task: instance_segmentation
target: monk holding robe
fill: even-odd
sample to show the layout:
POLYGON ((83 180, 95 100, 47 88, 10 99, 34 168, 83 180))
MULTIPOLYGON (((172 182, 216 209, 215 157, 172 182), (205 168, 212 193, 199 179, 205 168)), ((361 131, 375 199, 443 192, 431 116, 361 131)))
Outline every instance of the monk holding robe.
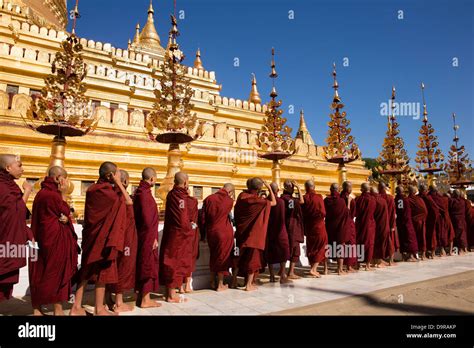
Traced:
POLYGON ((357 244, 364 246, 364 261, 366 265, 366 271, 372 270, 371 265, 374 251, 374 247, 376 230, 376 224, 374 216, 377 204, 375 198, 370 195, 369 190, 369 184, 364 182, 361 186, 361 195, 356 198, 356 220, 357 240, 357 244))
POLYGON ((342 247, 344 249, 350 239, 350 227, 351 219, 350 212, 344 200, 339 193, 339 184, 333 183, 330 187, 330 195, 324 199, 325 210, 326 212, 326 217, 325 221, 329 244, 330 244, 333 256, 337 256, 337 271, 338 275, 343 275, 347 273, 343 269, 343 265, 345 254, 337 255, 338 249, 342 247))
POLYGON ((270 276, 270 282, 276 282, 273 266, 273 264, 279 264, 280 268, 279 270, 280 282, 282 284, 291 283, 292 281, 287 278, 286 269, 286 263, 290 256, 290 250, 285 218, 285 202, 282 198, 278 197, 278 193, 279 189, 277 183, 271 183, 270 186, 276 200, 276 205, 271 207, 271 208, 267 232, 267 236, 265 250, 265 259, 268 264, 270 276))
POLYGON ((233 207, 235 192, 233 184, 227 183, 224 187, 215 193, 210 195, 204 200, 201 213, 200 227, 201 233, 206 235, 210 253, 209 265, 211 274, 211 288, 217 291, 222 291, 227 289, 228 285, 224 283, 224 277, 229 275, 229 270, 232 265, 232 255, 234 244, 234 232, 229 215, 233 207), (216 286, 216 275, 218 281, 216 286))
POLYGON ((467 228, 466 209, 466 205, 461 195, 459 190, 455 189, 452 193, 452 197, 449 203, 449 212, 450 216, 453 226, 455 234, 454 240, 454 244, 458 249, 458 254, 462 254, 467 251, 467 228))
POLYGON ((156 202, 152 194, 152 189, 156 183, 156 171, 152 168, 148 167, 142 170, 142 179, 133 196, 133 207, 137 230, 138 242, 136 268, 136 278, 135 289, 138 293, 137 302, 139 306, 143 308, 158 307, 162 305, 151 299, 151 292, 157 292, 159 285, 159 276, 158 271, 159 267, 158 246, 158 238, 159 214, 156 202))
POLYGON ((435 253, 437 246, 437 241, 436 234, 440 219, 440 212, 436 204, 433 200, 431 196, 427 194, 427 187, 423 184, 419 186, 419 195, 423 200, 427 208, 426 229, 426 249, 428 253, 426 257, 433 259, 435 255, 435 253))
POLYGON ((416 233, 418 248, 418 252, 420 255, 421 260, 424 260, 426 253, 426 222, 428 211, 426 206, 422 197, 416 194, 417 190, 415 186, 409 186, 408 188, 409 194, 408 199, 412 216, 412 223, 416 233))
POLYGON ((295 265, 300 262, 301 249, 299 244, 304 243, 304 235, 303 214, 301 204, 304 204, 303 195, 296 181, 285 180, 284 185, 284 191, 281 197, 285 202, 285 217, 286 227, 288 234, 290 255, 289 258, 290 263, 288 273, 288 279, 297 279, 302 278, 295 273, 295 265), (298 198, 293 196, 295 189, 297 190, 298 198))
POLYGON ((394 260, 394 255, 396 251, 399 251, 399 240, 398 233, 396 227, 396 221, 395 204, 394 197, 387 193, 387 188, 385 183, 380 182, 378 186, 379 195, 386 201, 387 205, 387 209, 389 228, 389 240, 386 246, 385 256, 388 258, 388 265, 391 266, 395 265, 394 260))
POLYGON ((397 186, 396 191, 395 203, 396 209, 396 219, 400 242, 400 251, 403 255, 405 261, 413 262, 417 261, 416 256, 418 249, 416 234, 413 224, 412 215, 409 201, 404 194, 404 188, 401 186, 397 186))
POLYGON ((449 207, 446 203, 446 201, 443 196, 439 193, 437 189, 434 185, 430 185, 429 190, 429 196, 431 197, 439 211, 440 215, 439 218, 439 222, 437 225, 437 244, 439 248, 440 253, 441 257, 446 255, 446 248, 450 247, 449 237, 451 225, 451 222, 449 216, 449 207))
POLYGON ((41 305, 54 304, 54 315, 64 315, 62 302, 68 301, 72 291, 72 280, 78 270, 78 249, 77 237, 70 216, 70 208, 66 201, 69 185, 67 178, 67 173, 63 168, 55 166, 48 169, 48 175, 41 184, 41 190, 36 194, 33 204, 31 229, 39 247, 37 260, 29 262, 29 275, 31 299, 34 315, 42 315, 41 305))
POLYGON ((387 252, 387 246, 390 241, 390 234, 389 219, 387 202, 383 197, 379 195, 378 191, 375 187, 371 187, 370 191, 372 196, 376 202, 376 208, 374 214, 374 219, 376 224, 376 228, 373 259, 373 264, 378 267, 384 267, 388 264, 383 260, 390 256, 387 252))
POLYGON ((355 251, 356 245, 356 230, 355 223, 356 209, 355 198, 352 194, 352 183, 348 181, 344 181, 342 186, 342 190, 340 194, 341 198, 343 198, 347 207, 349 211, 350 218, 347 225, 348 242, 347 243, 350 247, 351 253, 345 258, 344 263, 347 268, 347 272, 351 273, 353 272, 357 272, 356 265, 357 267, 357 256, 355 251))
POLYGON ((194 237, 192 245, 192 258, 190 259, 190 263, 187 267, 185 271, 185 279, 184 279, 180 289, 180 293, 189 293, 193 292, 192 285, 191 286, 192 278, 192 272, 194 272, 196 266, 196 262, 199 257, 199 243, 201 239, 198 224, 198 217, 199 213, 198 206, 198 199, 194 197, 188 195, 188 215, 190 220, 190 224, 194 234, 194 237))
POLYGON ((182 285, 184 279, 188 276, 188 272, 192 266, 194 254, 195 231, 192 227, 190 222, 188 184, 189 180, 187 174, 183 172, 177 172, 174 178, 174 187, 168 194, 166 199, 164 229, 160 247, 159 262, 160 274, 159 272, 160 283, 164 285, 166 289, 166 301, 176 303, 186 301, 187 299, 182 300, 176 292, 182 285))
POLYGON ((302 206, 303 210, 305 234, 306 238, 306 254, 311 267, 309 274, 312 277, 320 278, 321 276, 317 270, 318 266, 321 262, 324 262, 324 274, 328 273, 326 257, 326 248, 328 241, 328 236, 326 231, 324 219, 326 215, 324 203, 322 195, 315 192, 315 186, 313 180, 308 180, 305 184, 306 193, 303 198, 305 203, 302 206))
POLYGON ((17 156, 8 154, 0 154, 0 245, 4 246, 17 247, 16 249, 25 248, 17 252, 24 251, 25 255, 18 255, 14 257, 5 256, 0 258, 0 302, 11 298, 14 284, 18 283, 19 279, 19 270, 26 265, 26 244, 28 240, 33 240, 33 236, 30 229, 26 226, 27 210, 26 203, 32 190, 32 186, 25 181, 23 185, 24 194, 14 181, 22 177, 23 171, 22 163, 17 156))
POLYGON ((118 280, 117 259, 119 253, 123 252, 126 223, 126 211, 125 198, 129 196, 122 184, 120 172, 115 164, 110 162, 103 162, 99 169, 99 180, 88 188, 86 195, 84 218, 84 227, 82 233, 82 253, 80 275, 80 282, 76 294, 76 300, 70 312, 71 315, 86 315, 82 305, 84 289, 88 282, 95 282, 95 315, 110 315, 118 313, 108 311, 104 305, 105 291, 105 286, 109 284, 116 284, 118 280))
POLYGON ((247 181, 248 190, 244 191, 238 196, 234 210, 236 229, 235 235, 237 247, 235 265, 233 272, 232 288, 237 288, 237 276, 239 273, 246 277, 246 282, 245 291, 251 291, 257 289, 254 283, 254 277, 259 271, 263 267, 262 258, 265 247, 266 237, 271 207, 276 205, 276 199, 274 194, 269 185, 260 178, 253 178, 247 181), (270 200, 260 197, 259 194, 264 185, 268 189, 270 196, 270 200))

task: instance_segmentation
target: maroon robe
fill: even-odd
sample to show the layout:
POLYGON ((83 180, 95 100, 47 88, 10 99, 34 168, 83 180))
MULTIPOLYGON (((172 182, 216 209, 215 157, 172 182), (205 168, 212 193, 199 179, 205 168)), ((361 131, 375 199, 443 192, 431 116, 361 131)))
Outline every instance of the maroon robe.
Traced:
MULTIPOLYGON (((348 222, 347 228, 347 232, 349 237, 348 242, 349 245, 355 245, 357 241, 356 234, 356 229, 354 221, 356 214, 356 207, 355 200, 348 192, 343 190, 340 195, 344 200, 346 205, 349 210, 349 214, 350 218, 348 222)), ((351 266, 355 266, 357 263, 357 257, 358 256, 354 255, 349 257, 344 260, 344 264, 351 266)))
POLYGON ((376 200, 369 192, 365 192, 356 198, 356 220, 357 240, 357 244, 364 246, 364 260, 366 263, 370 263, 373 257, 376 228, 376 223, 374 217, 376 206, 376 200))
POLYGON ((192 228, 190 222, 188 206, 189 202, 189 196, 186 188, 175 186, 168 194, 166 199, 165 216, 164 226, 159 255, 159 275, 160 283, 169 288, 179 288, 182 284, 193 264, 195 239, 196 233, 192 228))
POLYGON ((390 232, 389 217, 387 201, 382 196, 377 193, 373 193, 372 195, 375 199, 376 203, 376 208, 374 214, 374 218, 376 225, 376 229, 374 247, 374 251, 373 255, 374 259, 383 259, 387 258, 391 256, 390 252, 389 254, 390 249, 388 246, 390 243, 390 232))
POLYGON ((267 235, 265 251, 265 259, 268 264, 275 264, 285 262, 290 258, 290 251, 288 233, 286 228, 285 209, 285 202, 282 198, 276 197, 277 204, 271 208, 267 232, 267 235))
MULTIPOLYGON (((14 177, 4 170, 0 169, 0 245, 5 246, 5 249, 11 249, 6 246, 24 246, 28 240, 33 238, 31 231, 26 224, 27 208, 22 198, 22 192, 14 180, 14 177)), ((19 279, 19 270, 26 265, 26 254, 19 257, 0 257, 0 302, 7 299, 11 298, 14 284, 18 283, 19 279)), ((26 249, 21 251, 26 252, 26 249)))
POLYGON ((453 226, 455 234, 454 241, 454 246, 460 249, 467 248, 467 229, 466 210, 466 206, 464 200, 460 197, 455 198, 451 198, 449 202, 449 213, 453 226))
POLYGON ((416 233, 418 248, 418 252, 426 252, 427 249, 426 244, 426 222, 428 211, 423 199, 419 196, 411 193, 408 197, 412 218, 412 223, 416 233))
POLYGON ((397 194, 395 198, 397 228, 399 236, 400 242, 400 252, 405 253, 410 253, 414 254, 418 252, 418 247, 415 229, 414 230, 412 216, 410 205, 408 198, 403 195, 397 194))
POLYGON ((259 271, 263 266, 262 258, 265 247, 266 237, 271 207, 271 202, 265 198, 259 197, 257 191, 253 190, 248 190, 239 194, 234 210, 234 215, 236 227, 235 235, 237 247, 236 259, 234 262, 238 265, 239 275, 245 276, 259 271))
POLYGON ((347 244, 350 239, 350 229, 348 226, 351 218, 349 209, 346 205, 344 198, 342 198, 338 192, 332 192, 331 195, 327 196, 324 200, 326 214, 325 221, 326 230, 328 235, 328 241, 331 245, 333 243, 340 244, 347 244))
POLYGON ((318 194, 313 190, 311 190, 304 195, 304 204, 302 204, 304 220, 304 227, 306 239, 306 254, 310 264, 319 263, 326 260, 326 249, 328 241, 328 236, 326 231, 324 219, 326 215, 324 203, 322 195, 318 194))
POLYGON ((378 194, 385 200, 387 204, 387 208, 388 220, 390 232, 389 237, 389 241, 386 246, 387 248, 384 254, 390 257, 394 254, 396 250, 399 250, 400 246, 398 234, 396 227, 396 215, 395 202, 393 197, 384 191, 383 191, 378 194))
POLYGON ((300 258, 301 253, 300 244, 304 242, 304 235, 303 214, 301 206, 300 201, 288 193, 284 192, 281 197, 285 202, 285 217, 286 229, 288 233, 289 247, 290 252, 289 261, 291 262, 298 263, 300 258))
POLYGON ((33 203, 32 220, 31 226, 34 237, 39 247, 37 260, 29 262, 29 277, 32 307, 60 302, 68 301, 71 293, 72 280, 78 270, 78 248, 77 237, 71 219, 65 225, 59 221, 61 214, 70 217, 70 207, 63 199, 58 187, 53 178, 46 177, 41 184, 41 189, 36 195, 33 203))
POLYGON ((229 275, 229 269, 232 265, 232 255, 234 244, 234 231, 230 220, 229 215, 233 207, 233 200, 225 189, 221 189, 206 198, 203 203, 200 218, 200 229, 202 234, 206 234, 210 252, 210 271, 216 273, 222 273, 225 275, 229 275))
POLYGON ((437 238, 436 236, 440 221, 440 211, 438 207, 431 196, 426 193, 420 193, 419 195, 423 200, 425 204, 427 209, 426 226, 426 250, 435 250, 437 246, 437 238))
MULTIPOLYGON (((473 247, 474 245, 474 206, 471 204, 473 203, 468 203, 471 205, 470 208, 470 217, 469 236, 468 240, 469 246, 469 247, 473 247)), ((469 199, 468 202, 470 202, 469 199)))
POLYGON ((188 196, 188 215, 190 220, 190 224, 195 227, 193 229, 194 235, 192 257, 190 266, 186 272, 186 277, 191 277, 192 273, 195 270, 196 262, 199 257, 199 247, 200 235, 198 225, 198 213, 199 215, 198 206, 198 200, 194 197, 188 196))
POLYGON ((437 245, 441 247, 446 247, 450 245, 449 239, 450 229, 451 224, 449 216, 449 212, 448 207, 445 200, 443 196, 437 192, 431 190, 428 195, 430 196, 435 204, 439 211, 439 220, 436 225, 437 229, 436 233, 437 239, 437 245))
POLYGON ((99 179, 97 183, 89 187, 86 194, 84 221, 84 227, 82 233, 82 253, 80 275, 80 281, 91 281, 106 284, 114 284, 118 282, 117 258, 119 253, 123 252, 126 223, 126 207, 124 198, 109 182, 99 179))

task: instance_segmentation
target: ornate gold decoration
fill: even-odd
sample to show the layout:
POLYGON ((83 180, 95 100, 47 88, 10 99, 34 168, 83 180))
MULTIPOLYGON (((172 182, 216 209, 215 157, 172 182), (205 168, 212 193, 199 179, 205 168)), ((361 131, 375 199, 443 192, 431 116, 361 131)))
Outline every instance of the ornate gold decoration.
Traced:
POLYGON ((453 126, 454 134, 453 143, 450 148, 448 155, 448 161, 445 165, 445 170, 448 175, 449 179, 450 185, 454 187, 463 187, 474 183, 471 179, 472 171, 472 164, 466 151, 464 145, 459 146, 459 138, 457 134, 457 130, 459 129, 459 125, 456 124, 456 117, 455 113, 452 114, 453 122, 453 126))
POLYGON ((250 95, 248 101, 253 103, 256 104, 261 104, 261 98, 257 88, 257 83, 255 74, 252 73, 252 85, 250 95))
POLYGON ((315 145, 315 143, 310 134, 305 121, 304 115, 304 111, 302 109, 300 112, 300 119, 299 128, 298 130, 295 138, 300 138, 303 142, 304 143, 310 145, 315 145))
POLYGON ((198 50, 196 52, 196 57, 194 63, 194 68, 195 68, 199 69, 204 70, 204 68, 202 64, 201 57, 200 49, 198 47, 198 50))

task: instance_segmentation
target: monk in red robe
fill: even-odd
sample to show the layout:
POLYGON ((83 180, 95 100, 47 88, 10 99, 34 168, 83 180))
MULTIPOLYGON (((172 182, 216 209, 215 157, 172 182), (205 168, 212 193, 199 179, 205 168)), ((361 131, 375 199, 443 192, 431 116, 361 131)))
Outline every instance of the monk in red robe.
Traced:
POLYGON ((301 249, 299 244, 304 243, 304 235, 303 214, 301 206, 304 202, 302 193, 299 186, 295 181, 285 180, 284 185, 284 191, 281 197, 285 203, 285 217, 286 229, 288 233, 290 255, 289 258, 290 263, 288 273, 288 279, 299 279, 301 277, 295 273, 295 265, 300 262, 301 249), (293 196, 296 188, 298 198, 293 196))
POLYGON ((344 264, 346 265, 348 273, 357 272, 356 265, 357 267, 357 256, 355 251, 356 243, 356 230, 355 223, 356 209, 355 198, 352 194, 352 183, 349 181, 345 181, 342 186, 342 190, 340 195, 344 200, 346 205, 349 210, 350 219, 349 219, 347 227, 348 240, 348 244, 350 247, 351 252, 344 260, 344 264))
POLYGON ((166 301, 174 303, 182 302, 188 300, 177 294, 176 290, 180 288, 187 274, 193 263, 194 253, 195 231, 192 227, 190 221, 189 210, 188 175, 183 172, 177 172, 174 178, 174 187, 168 194, 166 199, 164 229, 160 247, 159 262, 160 274, 159 272, 160 283, 164 285, 166 289, 166 301))
POLYGON ((397 186, 396 191, 395 203, 396 209, 396 216, 397 228, 400 240, 400 251, 403 255, 405 261, 415 262, 417 260, 416 256, 418 249, 416 234, 415 230, 413 226, 412 214, 408 198, 404 194, 404 188, 401 186, 397 186))
POLYGON ((326 231, 324 219, 326 215, 324 203, 322 195, 315 192, 315 186, 313 180, 308 180, 305 184, 306 193, 303 198, 305 203, 302 206, 303 210, 305 234, 306 238, 306 254, 311 267, 309 274, 312 277, 320 278, 321 276, 317 270, 318 266, 321 262, 324 262, 324 274, 328 274, 326 255, 326 249, 328 241, 328 236, 326 231))
POLYGON ((324 202, 326 214, 325 223, 329 244, 332 251, 331 255, 337 260, 337 271, 338 275, 343 275, 347 273, 343 269, 343 263, 345 255, 344 250, 350 239, 350 229, 349 225, 352 219, 351 220, 350 212, 344 200, 339 193, 339 184, 333 183, 330 187, 330 195, 324 199, 324 202), (341 249, 342 247, 342 252, 338 251, 341 249))
POLYGON ((364 261, 366 265, 365 268, 367 271, 372 270, 370 263, 371 264, 373 257, 375 239, 376 229, 376 223, 374 217, 377 204, 375 198, 370 195, 368 182, 361 185, 361 195, 356 198, 356 220, 357 240, 357 244, 364 246, 364 261))
POLYGON ((467 226, 466 209, 466 205, 459 191, 460 190, 455 189, 452 193, 452 197, 449 203, 449 212, 450 216, 453 226, 455 234, 454 241, 454 245, 458 250, 458 254, 460 255, 467 251, 467 226))
POLYGON ((423 184, 419 186, 419 195, 423 200, 425 204, 427 209, 426 228, 426 243, 427 257, 433 259, 435 255, 435 253, 437 246, 437 240, 436 236, 439 223, 440 219, 440 212, 438 207, 431 196, 427 194, 427 187, 423 184))
POLYGON ((185 277, 182 284, 180 289, 180 293, 189 293, 193 292, 192 285, 192 273, 195 270, 196 262, 199 257, 199 252, 200 232, 198 226, 198 217, 199 213, 198 208, 198 202, 197 198, 188 195, 188 216, 190 220, 190 224, 194 234, 194 237, 192 245, 192 258, 190 259, 191 263, 190 263, 185 271, 185 277))
POLYGON ((64 315, 62 302, 68 301, 72 292, 72 279, 76 275, 78 263, 78 249, 77 237, 70 216, 70 208, 66 201, 69 185, 67 178, 67 173, 63 168, 54 166, 48 170, 48 175, 41 184, 41 189, 36 195, 33 203, 32 220, 31 226, 34 237, 39 247, 37 259, 29 263, 29 275, 31 299, 34 315, 42 315, 41 305, 54 304, 54 315, 64 315))
POLYGON ((158 307, 162 305, 151 299, 151 292, 158 292, 159 284, 159 275, 158 271, 159 267, 158 244, 159 213, 156 202, 152 194, 152 189, 156 183, 157 177, 156 171, 152 168, 148 167, 142 170, 142 179, 133 196, 133 207, 136 225, 138 240, 136 268, 136 275, 135 290, 138 292, 137 303, 142 308, 158 307))
POLYGON ((231 287, 237 288, 237 277, 239 273, 246 277, 246 283, 245 290, 250 291, 258 289, 254 283, 254 277, 263 268, 262 255, 265 248, 266 237, 271 207, 276 205, 276 199, 274 194, 269 185, 260 178, 253 178, 247 181, 247 185, 248 189, 244 191, 238 196, 234 210, 236 229, 235 235, 237 247, 236 258, 234 261, 233 278, 231 287), (270 196, 270 200, 260 197, 259 194, 264 185, 268 189, 270 196))
POLYGON ((416 233, 418 248, 418 252, 420 255, 421 260, 424 260, 426 255, 426 221, 428 213, 428 210, 425 203, 421 196, 417 195, 416 196, 417 190, 415 186, 409 186, 408 189, 409 194, 408 199, 412 216, 412 223, 416 233))
POLYGON ((445 257, 446 253, 446 248, 449 248, 450 246, 449 236, 451 227, 451 222, 449 216, 449 208, 443 196, 439 193, 437 189, 434 185, 430 185, 429 190, 429 195, 433 200, 440 213, 439 219, 439 223, 437 225, 437 244, 440 250, 440 255, 445 257))
POLYGON ((95 283, 95 315, 117 315, 118 313, 108 311, 104 304, 106 284, 116 284, 118 280, 117 259, 119 253, 123 252, 126 223, 126 206, 125 201, 129 199, 128 193, 122 185, 120 172, 115 164, 110 162, 103 162, 99 169, 99 179, 96 184, 91 185, 87 191, 86 195, 84 219, 84 227, 82 233, 82 253, 80 275, 80 282, 76 294, 76 300, 70 312, 71 315, 86 315, 82 305, 83 294, 86 284, 90 281, 95 283))
POLYGON ((224 283, 224 278, 229 275, 229 270, 232 265, 232 254, 234 246, 234 233, 230 218, 230 214, 232 210, 234 201, 235 193, 234 185, 227 183, 224 187, 204 200, 201 212, 199 225, 201 233, 206 235, 210 253, 209 265, 211 273, 211 288, 217 291, 223 291, 228 289, 228 285, 224 283), (216 275, 218 283, 216 287, 216 275))
MULTIPOLYGON (((110 308, 115 312, 124 312, 133 310, 133 306, 126 304, 123 300, 123 296, 124 292, 134 289, 135 285, 137 249, 137 234, 133 206, 133 200, 129 197, 124 197, 126 205, 126 224, 124 240, 124 247, 123 252, 119 252, 117 259, 118 283, 107 286, 107 294, 106 298, 110 308), (115 302, 112 301, 112 292, 115 293, 115 302)), ((120 170, 120 175, 122 184, 126 190, 129 185, 129 176, 128 172, 124 170, 120 170)))
POLYGON ((290 251, 288 235, 286 224, 285 202, 282 198, 278 197, 278 193, 279 189, 277 183, 271 183, 270 186, 276 199, 276 205, 271 207, 271 209, 268 226, 265 250, 265 259, 268 264, 270 276, 270 282, 276 282, 273 266, 273 264, 279 264, 280 268, 279 271, 280 281, 281 285, 293 282, 287 278, 286 269, 286 263, 290 256, 290 251))
POLYGON ((388 264, 383 260, 389 257, 389 255, 387 252, 388 248, 387 246, 390 242, 390 235, 389 218, 387 202, 383 197, 379 195, 377 188, 371 187, 370 191, 372 196, 375 200, 376 206, 374 214, 374 218, 376 225, 376 229, 374 245, 373 264, 377 267, 384 267, 388 264))
POLYGON ((387 188, 385 183, 380 182, 378 186, 379 195, 386 201, 387 205, 387 209, 389 228, 389 240, 386 246, 385 256, 388 258, 388 265, 391 266, 395 265, 394 260, 394 255, 397 250, 398 252, 400 247, 398 233, 396 227, 396 223, 395 204, 394 197, 387 193, 387 188))
POLYGON ((23 185, 24 194, 14 181, 22 177, 24 169, 20 160, 16 155, 0 154, 0 245, 9 250, 10 248, 15 247, 19 249, 16 257, 9 257, 7 254, 0 258, 0 302, 11 298, 14 284, 18 283, 19 279, 19 270, 26 265, 26 249, 25 245, 28 240, 34 240, 31 231, 26 225, 27 213, 26 203, 32 190, 32 186, 25 181, 23 185), (21 251, 24 255, 20 256, 21 251))

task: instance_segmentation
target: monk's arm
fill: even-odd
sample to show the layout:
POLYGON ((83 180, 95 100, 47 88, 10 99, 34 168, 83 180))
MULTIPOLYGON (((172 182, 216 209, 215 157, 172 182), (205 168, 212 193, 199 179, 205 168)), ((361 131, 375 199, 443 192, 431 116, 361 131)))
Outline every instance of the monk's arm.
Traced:
POLYGON ((301 190, 298 184, 294 181, 293 180, 293 184, 295 188, 296 188, 298 193, 299 199, 300 204, 304 204, 304 196, 301 192, 301 190))
POLYGON ((22 186, 24 190, 24 192, 22 198, 25 203, 26 204, 31 193, 32 192, 33 186, 26 181, 25 180, 22 186))
POLYGON ((127 205, 133 205, 133 201, 130 196, 129 194, 121 182, 119 181, 120 182, 116 182, 117 187, 119 188, 125 199, 126 206, 127 205))
POLYGON ((277 203, 276 200, 275 196, 272 189, 271 188, 265 181, 264 184, 268 190, 270 194, 271 207, 272 206, 276 206, 277 203))

